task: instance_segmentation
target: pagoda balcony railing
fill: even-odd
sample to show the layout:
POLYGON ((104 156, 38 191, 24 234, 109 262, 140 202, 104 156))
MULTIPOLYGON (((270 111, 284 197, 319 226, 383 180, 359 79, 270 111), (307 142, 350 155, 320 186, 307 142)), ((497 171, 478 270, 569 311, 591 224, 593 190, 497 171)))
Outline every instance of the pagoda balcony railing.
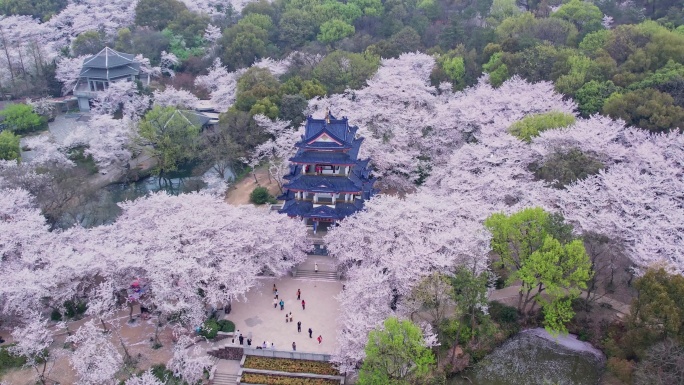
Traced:
POLYGON ((343 173, 337 174, 333 174, 310 172, 303 172, 302 175, 313 176, 324 176, 343 177, 347 177, 350 175, 348 174, 343 173))
MULTIPOLYGON (((316 201, 315 202, 313 198, 309 198, 299 199, 295 198, 296 200, 301 201, 311 202, 314 204, 324 204, 329 205, 333 204, 332 202, 332 198, 320 198, 316 201)), ((344 199, 336 199, 335 203, 344 203, 344 199)))

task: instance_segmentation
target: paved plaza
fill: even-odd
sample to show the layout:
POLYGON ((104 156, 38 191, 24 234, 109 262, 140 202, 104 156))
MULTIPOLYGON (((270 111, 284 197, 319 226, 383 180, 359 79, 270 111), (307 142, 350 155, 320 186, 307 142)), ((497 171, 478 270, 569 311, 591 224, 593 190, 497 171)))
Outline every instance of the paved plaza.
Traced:
MULTIPOLYGON (((252 289, 247 295, 247 301, 233 302, 231 313, 223 317, 232 321, 244 336, 252 335, 253 347, 261 345, 263 341, 273 342, 276 350, 290 351, 292 342, 296 342, 298 352, 332 353, 337 346, 336 333, 340 326, 338 322, 340 310, 337 300, 333 298, 342 291, 342 281, 321 281, 284 277, 279 279, 271 278, 260 279, 260 285, 252 289), (274 282, 278 288, 279 296, 285 303, 285 309, 281 311, 279 306, 274 309, 272 289, 274 282), (306 309, 302 310, 301 304, 296 295, 298 289, 302 290, 302 297, 306 302, 306 309), (293 323, 285 322, 285 314, 292 313, 293 323), (297 321, 302 321, 302 333, 297 332, 297 321), (324 341, 319 345, 315 338, 320 334, 324 341), (307 331, 311 327, 313 331, 313 338, 309 338, 307 331)), ((319 262, 319 270, 327 269, 331 259, 327 258, 328 263, 319 262)))

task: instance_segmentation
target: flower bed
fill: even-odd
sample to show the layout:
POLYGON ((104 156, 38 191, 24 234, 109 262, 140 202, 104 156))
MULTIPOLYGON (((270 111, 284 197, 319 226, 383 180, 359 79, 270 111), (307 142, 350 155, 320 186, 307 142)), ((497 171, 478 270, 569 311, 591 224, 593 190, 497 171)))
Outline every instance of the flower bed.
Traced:
POLYGON ((339 372, 333 368, 331 364, 326 362, 305 360, 284 359, 252 356, 247 356, 244 366, 246 368, 297 373, 309 373, 325 375, 339 375, 339 372))
POLYGON ((299 377, 293 377, 273 375, 268 375, 249 373, 243 373, 241 379, 241 383, 246 384, 282 385, 339 385, 339 381, 324 379, 305 378, 299 377))

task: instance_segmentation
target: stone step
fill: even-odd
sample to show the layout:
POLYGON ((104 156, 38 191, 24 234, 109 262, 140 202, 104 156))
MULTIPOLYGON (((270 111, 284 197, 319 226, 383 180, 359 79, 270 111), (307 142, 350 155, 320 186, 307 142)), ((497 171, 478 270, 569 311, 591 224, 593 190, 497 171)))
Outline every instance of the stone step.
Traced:
POLYGON ((214 376, 213 380, 211 381, 212 385, 236 385, 238 380, 239 376, 233 374, 215 373, 214 376))
POLYGON ((298 270, 295 278, 319 279, 325 280, 329 280, 338 281, 337 272, 327 271, 320 271, 316 272, 312 270, 298 270))

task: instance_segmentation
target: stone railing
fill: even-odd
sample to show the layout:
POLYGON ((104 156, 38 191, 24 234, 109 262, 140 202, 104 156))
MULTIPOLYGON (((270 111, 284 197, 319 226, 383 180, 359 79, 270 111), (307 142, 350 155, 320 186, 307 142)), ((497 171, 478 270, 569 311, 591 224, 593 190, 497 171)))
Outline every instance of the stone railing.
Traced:
POLYGON ((328 362, 331 358, 331 354, 326 354, 309 352, 289 351, 285 351, 269 349, 259 349, 244 347, 244 355, 262 356, 263 357, 280 358, 295 359, 315 361, 321 361, 328 362))

